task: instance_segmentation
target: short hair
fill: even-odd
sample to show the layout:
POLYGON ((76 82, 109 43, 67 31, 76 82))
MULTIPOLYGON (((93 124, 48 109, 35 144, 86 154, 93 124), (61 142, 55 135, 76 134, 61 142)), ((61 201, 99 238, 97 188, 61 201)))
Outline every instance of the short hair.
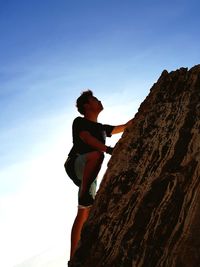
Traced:
POLYGON ((85 110, 84 109, 84 105, 89 102, 88 101, 89 97, 92 97, 93 96, 93 92, 91 90, 87 90, 87 91, 82 92, 81 96, 76 100, 76 106, 80 114, 84 115, 85 110))

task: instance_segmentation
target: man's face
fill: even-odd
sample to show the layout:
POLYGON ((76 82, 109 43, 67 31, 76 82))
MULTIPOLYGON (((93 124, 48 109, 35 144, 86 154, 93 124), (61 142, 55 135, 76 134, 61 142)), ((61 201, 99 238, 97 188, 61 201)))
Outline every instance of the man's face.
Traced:
POLYGON ((98 113, 102 111, 103 110, 103 106, 100 100, 99 101, 96 97, 92 96, 88 99, 88 102, 90 109, 94 111, 94 112, 98 112, 98 113))

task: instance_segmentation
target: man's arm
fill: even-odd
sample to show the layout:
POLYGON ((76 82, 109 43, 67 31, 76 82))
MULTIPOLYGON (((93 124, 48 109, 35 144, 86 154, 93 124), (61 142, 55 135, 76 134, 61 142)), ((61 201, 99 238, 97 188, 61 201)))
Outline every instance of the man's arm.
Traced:
POLYGON ((132 118, 131 121, 130 119, 127 123, 120 125, 114 126, 113 130, 111 134, 117 134, 123 132, 126 128, 127 127, 131 124, 132 124, 133 120, 132 118))
POLYGON ((97 149, 98 151, 107 152, 108 147, 104 144, 94 137, 87 131, 81 131, 79 135, 82 140, 87 144, 93 148, 97 149))

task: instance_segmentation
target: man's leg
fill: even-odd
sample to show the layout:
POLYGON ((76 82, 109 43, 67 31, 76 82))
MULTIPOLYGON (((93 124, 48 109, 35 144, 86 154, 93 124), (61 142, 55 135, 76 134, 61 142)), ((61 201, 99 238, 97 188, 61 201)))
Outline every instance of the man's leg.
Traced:
POLYGON ((89 192, 91 184, 93 183, 97 176, 99 172, 104 158, 104 154, 102 152, 98 151, 93 151, 95 152, 87 153, 86 161, 83 174, 82 182, 81 186, 80 197, 82 197, 85 193, 89 192))
POLYGON ((80 240, 81 232, 83 225, 87 219, 90 211, 90 208, 78 208, 78 212, 73 225, 71 233, 71 250, 70 259, 72 258, 77 247, 79 240, 80 240))
POLYGON ((93 183, 97 176, 99 172, 104 158, 104 154, 103 153, 98 151, 96 151, 89 153, 85 154, 86 156, 83 169, 81 168, 84 171, 82 173, 81 186, 79 194, 79 203, 82 207, 79 206, 77 215, 74 222, 72 229, 71 236, 71 255, 70 257, 72 258, 79 242, 83 225, 87 219, 90 211, 91 205, 92 203, 83 204, 80 200, 83 195, 89 193, 92 182, 93 183))

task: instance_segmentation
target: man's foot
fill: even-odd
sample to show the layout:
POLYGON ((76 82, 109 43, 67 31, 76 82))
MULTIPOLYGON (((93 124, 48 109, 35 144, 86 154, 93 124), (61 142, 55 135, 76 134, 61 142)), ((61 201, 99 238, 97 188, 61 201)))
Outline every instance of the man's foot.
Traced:
POLYGON ((85 193, 83 196, 79 197, 79 205, 87 207, 93 205, 94 201, 94 198, 89 193, 85 193))

